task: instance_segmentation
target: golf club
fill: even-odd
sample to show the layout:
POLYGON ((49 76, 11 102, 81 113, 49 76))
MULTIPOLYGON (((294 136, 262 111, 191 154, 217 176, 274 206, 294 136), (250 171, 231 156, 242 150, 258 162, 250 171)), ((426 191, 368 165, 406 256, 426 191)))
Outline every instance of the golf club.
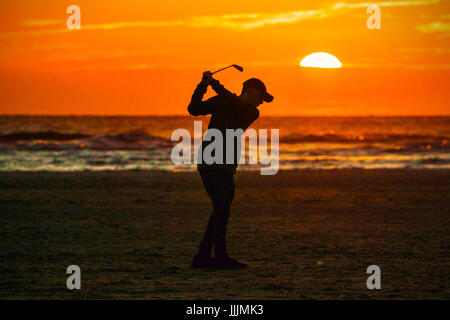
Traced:
POLYGON ((238 65, 235 64, 228 66, 218 70, 212 73, 212 75, 224 70, 228 68, 233 67, 240 71, 241 72, 243 72, 243 67, 242 67, 238 65))

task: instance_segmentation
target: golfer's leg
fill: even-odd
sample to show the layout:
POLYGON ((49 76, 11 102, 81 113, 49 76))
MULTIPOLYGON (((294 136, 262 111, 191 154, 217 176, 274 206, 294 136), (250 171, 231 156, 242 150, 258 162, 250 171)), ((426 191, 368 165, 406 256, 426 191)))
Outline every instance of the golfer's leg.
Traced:
POLYGON ((210 216, 207 227, 205 231, 204 235, 199 247, 199 253, 203 255, 210 255, 213 243, 213 221, 214 211, 210 216))
POLYGON ((231 205, 234 198, 235 187, 234 182, 234 174, 230 172, 226 172, 225 176, 226 178, 226 186, 227 196, 229 200, 227 210, 225 214, 224 233, 225 234, 224 238, 226 238, 226 232, 228 224, 229 217, 230 215, 231 205))
MULTIPOLYGON (((214 210, 209 219, 203 238, 199 246, 199 253, 205 255, 210 255, 213 244, 213 229, 214 225, 213 221, 214 217, 214 210)), ((209 170, 202 169, 204 170, 199 170, 200 175, 204 186, 207 193, 211 199, 211 190, 210 190, 212 182, 211 183, 212 178, 209 170)))
POLYGON ((226 192, 224 192, 220 195, 220 199, 216 199, 214 202, 214 212, 215 210, 214 219, 213 236, 215 247, 215 253, 216 257, 219 256, 226 256, 226 229, 230 207, 226 192))
POLYGON ((226 177, 222 171, 218 169, 204 169, 201 173, 205 188, 213 203, 213 208, 212 223, 211 227, 212 231, 212 238, 215 245, 215 252, 216 256, 221 255, 225 255, 226 250, 225 239, 226 226, 227 222, 230 205, 230 199, 227 187, 226 177))
POLYGON ((214 240, 214 230, 217 223, 215 216, 216 216, 217 198, 218 198, 222 188, 221 185, 221 172, 217 170, 209 168, 204 168, 206 169, 199 170, 200 175, 206 191, 212 201, 213 207, 213 211, 209 219, 208 224, 206 229, 202 240, 199 246, 199 253, 205 255, 210 255, 214 240))
POLYGON ((227 176, 227 188, 229 196, 230 201, 230 205, 231 204, 234 198, 235 190, 234 178, 234 174, 233 173, 229 173, 227 176))

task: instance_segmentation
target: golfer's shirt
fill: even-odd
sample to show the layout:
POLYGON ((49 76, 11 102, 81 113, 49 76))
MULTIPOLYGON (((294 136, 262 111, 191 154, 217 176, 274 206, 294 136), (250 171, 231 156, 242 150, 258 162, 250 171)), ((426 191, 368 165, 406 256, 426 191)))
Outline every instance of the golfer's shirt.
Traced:
MULTIPOLYGON (((207 85, 200 83, 195 90, 188 108, 189 113, 194 116, 207 115, 211 114, 211 117, 208 129, 217 129, 222 133, 223 141, 223 156, 222 163, 205 164, 205 163, 198 164, 199 169, 210 166, 229 171, 236 172, 241 150, 237 148, 237 142, 242 138, 236 134, 234 145, 234 159, 233 163, 226 163, 226 149, 227 141, 226 129, 241 129, 244 131, 259 117, 259 110, 255 107, 250 106, 240 101, 238 96, 225 89, 218 80, 213 80, 211 87, 219 94, 205 101, 202 101, 203 97, 207 90, 207 85)), ((209 144, 213 142, 204 140, 202 144, 202 153, 209 144)), ((214 158, 214 151, 212 155, 214 158)))

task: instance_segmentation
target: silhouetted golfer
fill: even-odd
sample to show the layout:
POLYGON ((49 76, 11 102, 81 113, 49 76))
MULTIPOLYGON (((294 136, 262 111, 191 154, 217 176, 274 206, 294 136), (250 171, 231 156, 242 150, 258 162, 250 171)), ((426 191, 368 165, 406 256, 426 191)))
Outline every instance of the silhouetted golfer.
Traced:
MULTIPOLYGON (((261 80, 254 78, 248 80, 243 83, 242 93, 238 96, 228 91, 213 77, 211 71, 203 72, 203 78, 195 90, 188 108, 189 113, 195 116, 212 114, 208 129, 214 128, 220 130, 223 136, 223 164, 214 163, 209 165, 204 163, 198 165, 198 170, 201 176, 205 189, 212 201, 213 207, 213 212, 209 220, 203 239, 200 244, 198 253, 194 257, 192 263, 193 268, 211 267, 216 268, 244 268, 247 266, 229 257, 226 251, 226 242, 225 238, 231 204, 234 196, 234 175, 238 165, 239 151, 235 140, 234 163, 226 163, 226 129, 241 129, 246 130, 259 116, 258 106, 264 101, 271 102, 274 98, 267 93, 265 85, 261 80), (216 91, 217 95, 205 101, 201 101, 209 85, 216 91), (211 258, 211 250, 214 242, 215 248, 215 257, 211 258)), ((208 144, 213 141, 202 141, 202 152, 208 144)))

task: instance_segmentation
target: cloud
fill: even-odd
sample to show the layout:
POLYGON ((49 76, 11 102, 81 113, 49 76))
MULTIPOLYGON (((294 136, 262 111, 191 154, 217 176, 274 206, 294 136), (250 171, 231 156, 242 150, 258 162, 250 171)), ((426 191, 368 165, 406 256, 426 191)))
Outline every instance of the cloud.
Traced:
POLYGON ((326 16, 324 10, 309 10, 305 11, 296 11, 276 13, 260 13, 238 14, 204 17, 196 17, 187 23, 192 27, 213 27, 236 28, 246 29, 262 27, 266 25, 287 24, 294 23, 302 20, 318 18, 322 18, 326 16))
POLYGON ((126 28, 134 28, 138 27, 142 28, 149 27, 165 27, 182 26, 186 25, 185 21, 143 21, 139 22, 124 22, 110 23, 102 24, 82 25, 82 29, 87 30, 106 30, 126 28))
MULTIPOLYGON (((308 10, 306 11, 296 11, 276 13, 257 13, 233 14, 214 16, 204 16, 194 17, 184 20, 158 21, 140 21, 120 22, 100 24, 82 25, 80 30, 109 30, 126 28, 175 27, 185 26, 195 28, 206 28, 210 27, 240 29, 246 29, 262 27, 266 25, 285 24, 295 23, 302 20, 318 18, 322 18, 326 16, 324 10, 308 10)), ((58 30, 49 30, 47 31, 57 33, 66 31, 64 29, 58 30)))
POLYGON ((432 22, 427 24, 421 25, 416 26, 417 29, 425 33, 445 32, 450 32, 450 23, 437 21, 436 22, 432 22))
POLYGON ((332 16, 342 14, 349 9, 366 8, 371 5, 376 4, 381 7, 400 6, 411 6, 430 5, 439 3, 439 0, 418 0, 416 1, 408 1, 368 2, 348 4, 344 2, 339 2, 330 7, 314 10, 302 10, 273 13, 243 13, 214 16, 207 16, 193 17, 185 20, 165 21, 124 22, 94 25, 90 25, 81 28, 88 30, 106 30, 122 28, 141 27, 168 27, 185 26, 195 28, 203 28, 212 27, 238 29, 247 29, 258 28, 270 25, 287 24, 296 23, 303 20, 321 19, 332 16))
POLYGON ((450 48, 444 47, 434 47, 436 48, 430 47, 420 47, 418 48, 401 48, 397 50, 398 52, 415 53, 428 53, 445 54, 450 53, 450 48))
POLYGON ((348 3, 342 2, 336 3, 333 7, 333 9, 340 9, 347 8, 351 9, 358 8, 366 8, 372 5, 376 5, 380 7, 385 7, 408 6, 417 6, 430 5, 439 3, 439 0, 419 0, 415 1, 390 1, 374 2, 352 3, 346 4, 348 3))
MULTIPOLYGON (((273 13, 242 13, 213 16, 201 16, 180 20, 156 21, 140 21, 118 22, 99 24, 82 25, 80 30, 110 30, 126 28, 150 28, 173 27, 210 28, 226 28, 239 30, 246 29, 260 28, 266 26, 284 24, 292 24, 304 20, 321 19, 346 13, 350 10, 362 8, 366 8, 371 5, 377 5, 381 7, 412 6, 423 6, 437 4, 440 0, 413 0, 411 1, 390 1, 353 3, 339 2, 327 7, 315 10, 301 10, 273 13)), ((17 35, 37 35, 62 33, 71 31, 64 28, 59 29, 36 30, 13 32, 4 32, 0 34, 4 36, 17 35)), ((28 20, 22 24, 30 28, 37 27, 55 25, 62 22, 58 20, 28 20)))
POLYGON ((55 25, 60 24, 64 24, 64 21, 60 20, 49 19, 45 20, 28 20, 23 22, 22 25, 26 26, 27 27, 37 27, 55 25))
MULTIPOLYGON (((247 29, 262 27, 266 25, 289 24, 308 19, 319 18, 324 18, 326 15, 324 10, 309 10, 305 11, 296 11, 276 13, 260 13, 232 14, 216 16, 204 16, 194 17, 184 20, 154 21, 139 21, 117 22, 98 24, 81 25, 81 30, 69 30, 65 28, 56 29, 4 32, 0 33, 3 36, 12 36, 23 35, 34 36, 50 34, 58 34, 68 32, 77 32, 85 30, 110 30, 128 28, 150 28, 173 27, 180 27, 182 26, 194 28, 214 28, 247 29)), ((57 23, 50 23, 50 20, 30 20, 22 23, 28 27, 46 26, 57 23)))
POLYGON ((346 68, 374 68, 381 69, 379 68, 390 69, 399 69, 422 70, 443 70, 441 69, 450 70, 450 64, 409 64, 409 65, 402 63, 370 63, 346 62, 345 65, 346 68))

